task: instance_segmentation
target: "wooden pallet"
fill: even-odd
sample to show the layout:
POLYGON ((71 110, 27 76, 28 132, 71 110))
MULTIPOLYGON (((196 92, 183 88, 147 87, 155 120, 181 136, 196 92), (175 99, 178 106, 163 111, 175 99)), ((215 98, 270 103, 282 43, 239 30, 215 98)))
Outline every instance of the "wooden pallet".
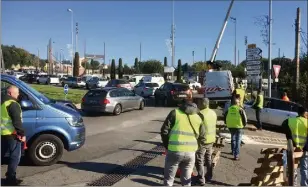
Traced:
MULTIPOLYGON (((254 172, 257 176, 253 177, 251 180, 251 185, 254 186, 285 186, 289 185, 284 176, 283 155, 283 151, 287 149, 285 148, 263 148, 260 153, 264 155, 263 158, 259 158, 256 163, 261 163, 261 166, 259 168, 255 168, 254 172)), ((299 160, 302 155, 302 152, 298 152, 300 151, 294 149, 293 156, 295 159, 294 166, 293 166, 295 169, 298 168, 299 160)))

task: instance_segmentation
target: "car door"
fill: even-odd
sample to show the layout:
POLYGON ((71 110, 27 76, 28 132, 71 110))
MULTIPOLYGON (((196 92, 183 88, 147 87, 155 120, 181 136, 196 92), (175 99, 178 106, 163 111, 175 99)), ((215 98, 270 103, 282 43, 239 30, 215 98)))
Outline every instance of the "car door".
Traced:
POLYGON ((140 96, 139 96, 132 91, 131 91, 127 89, 125 92, 126 92, 126 95, 128 98, 130 106, 130 108, 138 108, 140 104, 139 100, 140 98, 140 96))
MULTIPOLYGON (((250 121, 254 121, 254 122, 258 121, 256 119, 256 115, 255 110, 252 106, 254 102, 255 101, 249 101, 244 104, 245 111, 247 116, 247 119, 250 121)), ((262 122, 264 122, 268 120, 268 109, 270 101, 270 99, 266 98, 264 99, 264 103, 262 111, 260 115, 260 118, 262 122)))
POLYGON ((155 98, 158 99, 162 99, 163 97, 164 86, 168 83, 166 83, 164 84, 158 88, 155 92, 155 98))
POLYGON ((124 88, 123 91, 125 96, 126 108, 129 109, 134 108, 135 104, 135 99, 136 101, 135 96, 135 94, 129 90, 124 88))
POLYGON ((281 100, 275 99, 271 99, 270 107, 267 112, 268 118, 267 118, 268 120, 263 122, 270 124, 270 125, 281 126, 282 122, 286 119, 290 117, 291 107, 289 103, 281 100))
POLYGON ((137 95, 141 95, 141 87, 142 83, 138 83, 134 88, 134 91, 137 95))
MULTIPOLYGON (((26 109, 22 108, 22 125, 25 130, 26 134, 26 136, 30 136, 32 135, 34 131, 34 127, 36 126, 37 120, 37 110, 33 108, 34 109, 26 109)), ((28 95, 26 91, 20 88, 16 85, 12 84, 12 83, 5 80, 1 80, 1 94, 6 94, 7 87, 13 85, 18 87, 19 88, 20 95, 18 100, 21 101, 21 99, 30 101, 33 105, 34 107, 35 105, 35 100, 28 95)))
POLYGON ((128 109, 129 107, 129 102, 128 97, 127 97, 124 89, 122 88, 120 88, 116 90, 116 95, 117 99, 116 99, 118 103, 120 103, 122 107, 122 111, 124 111, 128 109))

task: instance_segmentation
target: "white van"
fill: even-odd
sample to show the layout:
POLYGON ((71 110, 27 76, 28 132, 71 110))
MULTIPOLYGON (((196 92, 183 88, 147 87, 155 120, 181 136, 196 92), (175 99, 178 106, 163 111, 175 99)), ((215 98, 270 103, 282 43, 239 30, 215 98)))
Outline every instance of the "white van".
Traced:
POLYGON ((205 85, 204 96, 206 97, 210 100, 211 104, 215 104, 214 107, 215 109, 218 105, 224 108, 224 104, 231 99, 232 93, 234 89, 234 84, 232 75, 231 71, 226 70, 228 71, 210 71, 205 73, 204 82, 204 87, 205 85))
POLYGON ((140 81, 144 76, 145 75, 136 75, 132 77, 129 79, 129 81, 130 83, 132 87, 133 87, 139 83, 140 81))
POLYGON ((159 87, 165 83, 164 77, 160 76, 145 76, 141 79, 145 82, 157 83, 159 86, 159 87))

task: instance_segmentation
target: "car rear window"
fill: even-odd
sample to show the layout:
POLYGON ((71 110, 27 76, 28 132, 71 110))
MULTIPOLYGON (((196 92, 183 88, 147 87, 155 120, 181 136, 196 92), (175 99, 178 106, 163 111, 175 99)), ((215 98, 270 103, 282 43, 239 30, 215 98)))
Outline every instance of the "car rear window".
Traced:
POLYGON ((49 77, 54 78, 58 77, 55 75, 49 75, 49 77))
POLYGON ((87 94, 86 96, 90 98, 93 97, 106 97, 107 93, 105 90, 90 90, 87 94))
POLYGON ((118 82, 117 80, 118 84, 129 84, 129 82, 125 80, 118 80, 118 82))
POLYGON ((148 87, 152 88, 154 87, 158 87, 160 86, 156 83, 145 83, 145 86, 148 87))
POLYGON ((173 87, 174 90, 179 91, 185 91, 189 90, 189 86, 188 85, 180 84, 174 84, 173 87))

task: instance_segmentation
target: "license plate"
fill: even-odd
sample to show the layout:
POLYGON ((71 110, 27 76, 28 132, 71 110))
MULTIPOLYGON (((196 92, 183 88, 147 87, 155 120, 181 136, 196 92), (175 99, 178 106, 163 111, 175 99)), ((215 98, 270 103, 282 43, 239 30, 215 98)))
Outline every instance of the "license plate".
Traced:
POLYGON ((178 95, 178 97, 182 98, 186 97, 186 95, 178 95))

